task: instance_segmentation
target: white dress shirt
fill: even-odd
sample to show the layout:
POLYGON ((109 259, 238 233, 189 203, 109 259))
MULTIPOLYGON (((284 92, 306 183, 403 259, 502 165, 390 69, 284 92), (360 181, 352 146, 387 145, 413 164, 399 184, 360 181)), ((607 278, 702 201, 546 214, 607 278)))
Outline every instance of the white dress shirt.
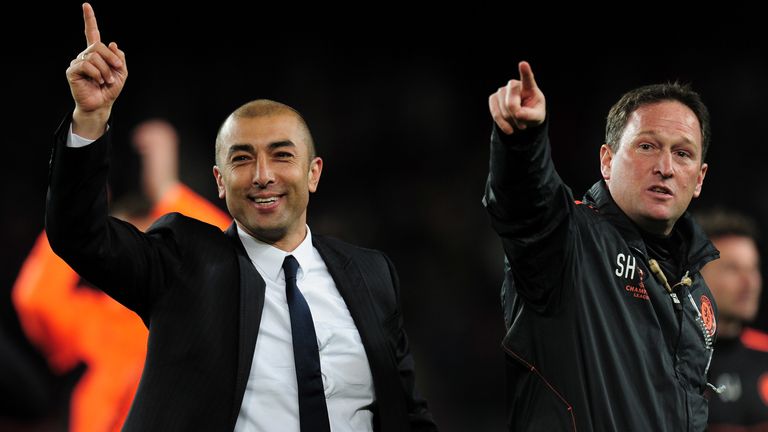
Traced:
POLYGON ((285 256, 292 255, 298 260, 297 285, 310 307, 317 335, 321 368, 331 429, 335 432, 373 431, 373 413, 369 408, 374 400, 373 382, 368 360, 357 329, 347 307, 318 251, 313 247, 309 227, 305 239, 294 251, 288 253, 253 238, 238 227, 238 233, 249 257, 266 284, 264 306, 251 368, 243 400, 235 428, 235 432, 296 432, 300 431, 297 388, 289 312, 286 299, 284 274, 282 267, 285 256))
MULTIPOLYGON (((72 130, 72 124, 70 124, 68 138, 66 144, 67 147, 78 148, 86 146, 94 142, 95 140, 90 139, 82 137, 73 133, 72 130)), ((110 127, 107 125, 107 129, 110 127)))

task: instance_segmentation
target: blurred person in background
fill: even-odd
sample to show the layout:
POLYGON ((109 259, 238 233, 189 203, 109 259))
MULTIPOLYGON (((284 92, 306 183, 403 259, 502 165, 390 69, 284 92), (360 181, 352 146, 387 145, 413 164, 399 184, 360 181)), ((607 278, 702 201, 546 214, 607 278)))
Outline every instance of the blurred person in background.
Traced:
POLYGON ((757 225, 752 219, 736 211, 717 208, 694 213, 697 220, 720 253, 720 259, 707 264, 701 272, 714 296, 718 306, 718 336, 709 373, 710 381, 723 391, 719 393, 712 393, 709 398, 709 431, 716 432, 740 431, 745 432, 768 431, 768 334, 747 327, 757 316, 762 284, 757 225))
MULTIPOLYGON (((26 335, 45 356, 52 370, 60 375, 71 371, 81 364, 85 364, 85 371, 74 387, 70 402, 69 425, 72 432, 97 432, 120 431, 134 396, 143 368, 147 342, 147 329, 138 316, 84 280, 51 250, 47 237, 43 231, 23 265, 12 292, 12 298, 26 335)), ((163 120, 149 120, 138 125, 132 135, 133 144, 141 159, 141 179, 144 195, 128 195, 116 201, 109 209, 113 215, 144 230, 161 215, 175 210, 225 229, 232 221, 225 213, 181 183, 178 176, 178 136, 173 126, 163 120)))

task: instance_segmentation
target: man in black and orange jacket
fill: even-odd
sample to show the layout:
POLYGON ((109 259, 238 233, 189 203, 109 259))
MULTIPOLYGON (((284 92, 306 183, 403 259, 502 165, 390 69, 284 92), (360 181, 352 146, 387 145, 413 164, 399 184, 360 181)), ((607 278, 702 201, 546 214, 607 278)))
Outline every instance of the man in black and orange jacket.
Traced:
POLYGON ((605 143, 599 152, 602 179, 588 191, 582 202, 574 202, 571 191, 558 176, 550 156, 544 95, 535 82, 530 64, 520 62, 520 80, 512 80, 489 98, 490 110, 495 123, 491 141, 490 168, 484 201, 505 250, 506 268, 502 294, 507 332, 502 345, 507 357, 508 425, 512 431, 702 431, 707 420, 706 373, 712 354, 716 325, 716 305, 698 269, 717 257, 717 251, 685 212, 691 199, 699 195, 707 167, 704 161, 709 139, 708 112, 698 95, 687 87, 676 84, 646 86, 626 93, 609 112, 605 143))

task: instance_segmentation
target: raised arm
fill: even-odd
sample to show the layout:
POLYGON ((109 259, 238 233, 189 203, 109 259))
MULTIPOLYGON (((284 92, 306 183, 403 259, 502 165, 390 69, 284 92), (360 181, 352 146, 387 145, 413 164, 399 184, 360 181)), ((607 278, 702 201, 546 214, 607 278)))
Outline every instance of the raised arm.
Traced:
POLYGON ((531 66, 526 62, 519 62, 520 80, 513 79, 489 97, 489 107, 494 123, 491 142, 489 173, 483 201, 491 217, 492 225, 501 238, 510 269, 507 273, 507 286, 514 284, 519 292, 530 302, 545 304, 552 290, 561 284, 561 276, 567 252, 567 220, 573 206, 572 195, 557 174, 551 159, 547 130, 545 97, 535 81, 531 66))
POLYGON ((114 103, 122 90, 128 75, 124 52, 120 50, 115 42, 111 42, 108 46, 102 43, 94 11, 90 4, 83 3, 83 14, 86 42, 86 49, 70 62, 66 75, 75 104, 72 120, 73 133, 88 139, 98 139, 104 132, 114 103))
POLYGON ((124 85, 127 73, 124 53, 112 42, 108 47, 101 42, 95 16, 90 5, 86 3, 83 7, 87 48, 71 62, 66 75, 75 103, 75 109, 71 117, 72 131, 75 135, 96 141, 85 145, 68 145, 70 118, 66 119, 56 133, 49 175, 49 186, 46 215, 46 231, 52 249, 80 275, 121 303, 138 313, 146 322, 154 301, 167 286, 165 268, 175 259, 167 232, 145 235, 130 224, 108 217, 107 181, 110 162, 109 151, 111 133, 105 129, 113 106, 124 85))

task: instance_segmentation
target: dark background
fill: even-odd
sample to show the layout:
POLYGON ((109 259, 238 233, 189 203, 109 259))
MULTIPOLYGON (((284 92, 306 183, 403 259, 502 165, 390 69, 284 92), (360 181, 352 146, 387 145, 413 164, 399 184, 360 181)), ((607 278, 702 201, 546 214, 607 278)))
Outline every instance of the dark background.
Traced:
MULTIPOLYGON (((488 139, 492 124, 487 109, 487 95, 517 75, 517 61, 529 60, 547 100, 555 164, 578 198, 599 177, 598 150, 603 140, 605 114, 626 89, 670 79, 689 82, 701 93, 712 114, 713 142, 702 196, 693 207, 721 205, 750 213, 768 232, 768 182, 763 171, 768 150, 763 136, 768 92, 768 59, 764 47, 735 44, 719 51, 706 44, 631 45, 622 41, 610 45, 578 38, 551 45, 541 40, 516 45, 512 39, 473 34, 461 25, 431 33, 412 23, 391 22, 368 29, 366 20, 356 20, 351 28, 334 27, 334 35, 290 22, 224 5, 179 9, 98 2, 94 4, 103 42, 116 41, 127 54, 130 76, 113 112, 115 135, 113 189, 116 196, 138 189, 138 160, 127 144, 132 126, 150 117, 165 117, 177 126, 181 137, 180 175, 183 181, 219 206, 212 174, 214 137, 219 124, 237 106, 255 98, 272 98, 301 110, 312 130, 325 165, 319 191, 310 199, 309 224, 314 231, 387 252, 400 272, 404 316, 417 363, 419 385, 443 431, 494 431, 503 429, 503 357, 499 345, 504 331, 498 297, 503 269, 501 245, 493 233, 481 202, 488 161, 488 139)), ((80 6, 76 1, 46 7, 46 24, 28 18, 34 11, 8 12, 5 21, 19 20, 31 32, 45 35, 40 43, 27 41, 23 34, 3 30, 8 75, 0 83, 5 100, 4 122, 6 181, 2 182, 2 272, 0 276, 0 318, 5 331, 38 363, 31 349, 23 343, 8 296, 17 272, 43 225, 47 169, 52 132, 66 112, 74 108, 63 71, 85 46, 80 6)), ((757 326, 768 328, 764 311, 757 326)))

